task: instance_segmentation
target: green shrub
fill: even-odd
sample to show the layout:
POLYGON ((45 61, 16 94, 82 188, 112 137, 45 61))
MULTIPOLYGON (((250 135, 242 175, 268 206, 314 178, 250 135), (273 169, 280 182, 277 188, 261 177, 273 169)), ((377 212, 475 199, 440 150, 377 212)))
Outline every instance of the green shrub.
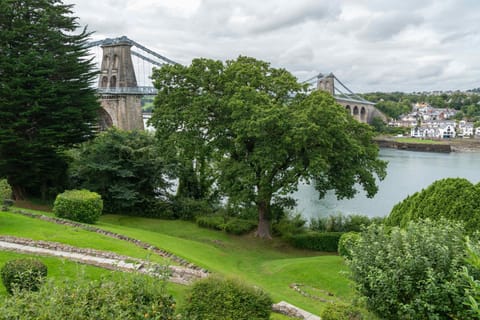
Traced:
POLYGON ((3 203, 3 200, 6 199, 12 199, 12 191, 11 187, 6 179, 0 179, 0 203, 3 203))
POLYGON ((15 289, 22 290, 37 291, 40 287, 47 275, 47 268, 45 264, 38 259, 28 258, 9 260, 1 269, 1 275, 2 281, 8 293, 12 294, 15 289))
POLYGON ((60 284, 48 281, 34 294, 30 292, 21 292, 4 300, 0 307, 0 319, 38 319, 61 320, 67 319, 84 320, 109 320, 113 319, 132 320, 144 319, 163 320, 174 320, 175 302, 171 295, 165 293, 164 281, 150 277, 138 275, 124 276, 120 282, 117 278, 112 280, 107 278, 100 281, 87 282, 82 280, 78 281, 66 280, 60 284))
POLYGON ((362 313, 361 309, 348 304, 340 303, 329 303, 324 310, 321 315, 322 320, 361 320, 365 319, 362 313))
POLYGON ((173 201, 173 211, 176 218, 186 220, 192 220, 201 215, 209 215, 213 213, 213 209, 207 200, 194 199, 185 197, 176 197, 173 201))
POLYGON ((291 245, 297 248, 328 252, 337 252, 339 240, 342 234, 341 232, 307 232, 293 235, 287 238, 291 245))
POLYGON ((224 228, 225 222, 225 218, 222 216, 215 215, 213 216, 200 216, 196 218, 196 222, 198 226, 211 229, 218 230, 223 230, 224 228))
POLYGON ((100 195, 94 192, 91 192, 87 190, 68 190, 57 196, 54 204, 53 211, 56 216, 80 222, 89 223, 95 223, 102 214, 103 203, 100 195))
POLYGON ((252 231, 257 227, 257 222, 255 221, 242 219, 234 218, 229 220, 228 221, 224 226, 224 230, 228 233, 238 235, 240 235, 248 233, 252 231))
POLYGON ((199 281, 194 284, 189 293, 185 310, 186 319, 193 320, 222 320, 226 319, 245 320, 251 320, 270 319, 272 300, 268 295, 259 288, 251 287, 234 280, 224 280, 214 277, 210 277, 199 281))
POLYGON ((289 215, 285 216, 272 226, 273 228, 273 233, 278 236, 286 238, 299 233, 303 233, 305 230, 305 226, 306 222, 299 213, 298 215, 292 216, 289 215))
POLYGON ((433 220, 438 220, 441 216, 449 220, 460 221, 465 224, 466 231, 473 232, 480 229, 480 184, 475 185, 466 179, 460 178, 448 178, 436 181, 427 188, 408 197, 394 206, 391 212, 385 221, 387 225, 404 227, 411 221, 429 218, 433 220))
POLYGON ((465 313, 464 298, 464 283, 459 274, 465 263, 464 230, 460 224, 447 221, 443 219, 438 222, 428 220, 416 222, 410 222, 404 230, 397 227, 390 228, 382 225, 372 225, 362 232, 360 238, 351 251, 351 259, 346 261, 350 268, 351 276, 355 283, 357 291, 364 297, 367 308, 383 319, 472 319, 469 315, 465 313))
POLYGON ((343 233, 339 240, 338 247, 338 251, 339 255, 347 259, 351 259, 351 251, 354 245, 359 241, 360 237, 359 233, 353 232, 343 233))
POLYGON ((360 232, 363 228, 368 226, 373 223, 382 223, 383 219, 378 217, 371 218, 367 216, 361 215, 349 215, 345 216, 341 214, 331 215, 327 217, 323 217, 310 220, 309 229, 313 231, 326 232, 360 232))

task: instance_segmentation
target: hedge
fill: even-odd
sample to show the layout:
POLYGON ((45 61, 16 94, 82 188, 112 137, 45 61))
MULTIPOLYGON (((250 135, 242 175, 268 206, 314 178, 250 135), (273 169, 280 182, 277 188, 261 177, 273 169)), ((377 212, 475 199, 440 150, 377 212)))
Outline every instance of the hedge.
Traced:
POLYGON ((86 223, 95 223, 102 214, 103 202, 100 195, 94 192, 91 192, 87 190, 68 190, 63 193, 56 196, 53 209, 54 214, 58 217, 86 223))
POLYGON ((187 320, 222 320, 226 319, 245 320, 253 320, 270 319, 272 301, 270 297, 260 289, 255 287, 250 287, 233 279, 224 280, 214 277, 210 277, 199 281, 194 284, 187 298, 187 303, 184 312, 187 320))
POLYGON ((21 290, 36 291, 39 289, 44 280, 47 275, 47 267, 44 263, 37 259, 31 258, 22 258, 20 259, 10 260, 3 266, 0 272, 1 274, 2 281, 8 293, 12 294, 15 289, 21 290))
POLYGON ((337 252, 339 240, 343 233, 341 232, 308 232, 292 235, 287 238, 288 242, 293 246, 297 248, 328 252, 337 252))
POLYGON ((12 191, 11 187, 8 183, 6 179, 0 179, 0 204, 2 204, 4 199, 11 199, 12 197, 12 191))

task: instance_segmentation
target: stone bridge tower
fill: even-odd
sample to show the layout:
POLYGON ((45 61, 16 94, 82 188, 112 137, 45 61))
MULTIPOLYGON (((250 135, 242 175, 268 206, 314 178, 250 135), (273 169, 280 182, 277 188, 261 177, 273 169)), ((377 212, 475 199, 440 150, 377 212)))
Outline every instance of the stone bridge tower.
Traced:
POLYGON ((141 101, 142 96, 141 92, 138 88, 131 56, 131 50, 132 44, 130 40, 126 38, 120 38, 107 41, 102 44, 103 54, 98 86, 101 95, 100 128, 102 130, 112 126, 125 130, 144 129, 142 116, 141 101))
MULTIPOLYGON (((357 121, 364 123, 371 123, 375 117, 379 117, 385 122, 387 121, 387 117, 375 107, 375 104, 359 97, 355 95, 348 95, 346 94, 336 95, 335 80, 336 78, 334 74, 331 73, 326 76, 319 74, 317 84, 317 89, 328 92, 335 98, 337 102, 345 108, 349 114, 353 116, 357 121)), ((351 91, 347 88, 341 83, 340 83, 346 90, 351 91)))

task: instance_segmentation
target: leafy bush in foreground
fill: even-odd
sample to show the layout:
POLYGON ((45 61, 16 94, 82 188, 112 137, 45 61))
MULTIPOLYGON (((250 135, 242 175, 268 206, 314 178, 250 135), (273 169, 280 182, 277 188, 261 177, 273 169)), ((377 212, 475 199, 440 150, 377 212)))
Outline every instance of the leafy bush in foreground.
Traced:
POLYGON ((347 259, 351 259, 351 251, 360 238, 360 237, 359 233, 355 232, 353 232, 343 233, 339 240, 338 247, 338 251, 339 255, 347 259))
POLYGON ((106 279, 90 282, 69 280, 59 285, 49 281, 43 285, 39 291, 34 293, 22 291, 15 295, 6 299, 0 307, 0 319, 38 319, 61 320, 67 319, 84 320, 94 319, 99 320, 109 320, 113 319, 132 320, 148 319, 161 320, 167 320, 174 319, 175 302, 171 296, 165 293, 163 281, 143 276, 136 275, 123 278, 121 282, 106 279))
POLYGON ((268 295, 258 288, 251 287, 234 280, 224 280, 213 277, 198 281, 194 284, 187 299, 187 305, 185 309, 185 315, 188 320, 222 320, 226 319, 245 320, 252 320, 269 319, 270 317, 272 300, 268 295))
POLYGON ((16 290, 23 290, 36 291, 39 289, 47 275, 47 267, 44 263, 37 259, 29 258, 22 258, 8 261, 2 268, 0 272, 1 274, 2 281, 8 293, 12 294, 16 290))
POLYGON ((364 297, 368 309, 384 319, 470 319, 463 302, 465 294, 462 280, 459 274, 465 263, 464 230, 459 223, 453 223, 443 220, 436 222, 426 220, 418 222, 409 222, 404 230, 397 227, 390 228, 380 225, 372 225, 362 232, 360 238, 352 248, 351 253, 351 259, 346 260, 351 270, 351 278, 355 281, 358 292, 364 297))
POLYGON ((351 305, 340 303, 328 303, 321 315, 322 320, 361 320, 365 319, 360 309, 351 305))
POLYGON ((102 214, 103 202, 100 195, 94 192, 91 192, 87 190, 68 190, 57 196, 54 204, 53 211, 56 216, 80 222, 89 223, 95 223, 102 214))

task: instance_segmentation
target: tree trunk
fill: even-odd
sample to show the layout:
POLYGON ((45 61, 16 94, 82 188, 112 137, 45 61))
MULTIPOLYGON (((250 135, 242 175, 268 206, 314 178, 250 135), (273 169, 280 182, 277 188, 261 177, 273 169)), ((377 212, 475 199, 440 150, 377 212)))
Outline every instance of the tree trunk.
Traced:
POLYGON ((268 215, 269 203, 268 205, 266 201, 261 201, 258 205, 259 218, 257 231, 255 232, 255 236, 264 239, 272 239, 270 232, 270 220, 268 219, 268 215))
POLYGON ((24 200, 25 198, 25 191, 23 187, 16 185, 12 185, 12 191, 14 200, 24 200))

